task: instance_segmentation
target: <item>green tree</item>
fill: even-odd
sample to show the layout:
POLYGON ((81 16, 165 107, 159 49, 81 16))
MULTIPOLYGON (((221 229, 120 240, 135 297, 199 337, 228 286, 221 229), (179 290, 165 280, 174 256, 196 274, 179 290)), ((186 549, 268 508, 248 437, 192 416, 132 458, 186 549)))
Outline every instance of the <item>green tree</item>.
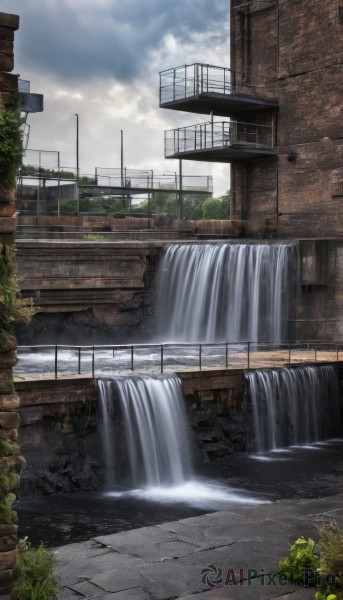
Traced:
POLYGON ((204 202, 202 206, 203 219, 209 220, 220 219, 229 219, 230 199, 230 192, 228 192, 220 197, 208 197, 204 202))

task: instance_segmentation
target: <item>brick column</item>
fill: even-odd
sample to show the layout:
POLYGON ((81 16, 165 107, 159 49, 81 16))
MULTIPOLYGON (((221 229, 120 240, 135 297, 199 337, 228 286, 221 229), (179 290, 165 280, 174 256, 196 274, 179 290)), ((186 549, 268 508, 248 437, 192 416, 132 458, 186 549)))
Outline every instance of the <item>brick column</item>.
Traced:
MULTIPOLYGON (((0 322, 0 474, 3 482, 0 488, 0 596, 5 596, 9 591, 11 583, 12 569, 17 559, 17 533, 16 514, 10 511, 11 498, 8 494, 18 486, 19 478, 17 474, 19 458, 19 448, 16 444, 19 416, 17 411, 19 406, 19 398, 15 393, 13 383, 12 368, 16 361, 16 341, 8 327, 4 327, 0 322)), ((5 289, 5 279, 13 268, 10 257, 14 248, 15 216, 15 189, 8 189, 1 180, 2 176, 0 171, 0 301, 5 305, 8 301, 5 289)), ((19 17, 15 15, 0 13, 0 100, 6 106, 18 89, 18 76, 11 73, 14 66, 13 46, 14 38, 14 32, 19 26, 19 17)))

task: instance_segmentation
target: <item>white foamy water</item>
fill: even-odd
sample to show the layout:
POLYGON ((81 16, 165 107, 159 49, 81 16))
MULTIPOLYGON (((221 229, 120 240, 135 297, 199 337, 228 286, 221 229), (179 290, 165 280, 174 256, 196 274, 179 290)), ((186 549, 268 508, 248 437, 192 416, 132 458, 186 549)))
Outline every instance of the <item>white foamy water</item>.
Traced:
POLYGON ((196 508, 208 510, 222 510, 228 507, 246 505, 257 505, 267 503, 267 501, 251 497, 243 491, 226 486, 222 486, 210 481, 203 481, 192 479, 180 485, 163 487, 161 486, 154 486, 122 492, 118 491, 107 492, 107 495, 114 498, 118 498, 133 497, 142 500, 164 504, 179 503, 185 504, 196 508))

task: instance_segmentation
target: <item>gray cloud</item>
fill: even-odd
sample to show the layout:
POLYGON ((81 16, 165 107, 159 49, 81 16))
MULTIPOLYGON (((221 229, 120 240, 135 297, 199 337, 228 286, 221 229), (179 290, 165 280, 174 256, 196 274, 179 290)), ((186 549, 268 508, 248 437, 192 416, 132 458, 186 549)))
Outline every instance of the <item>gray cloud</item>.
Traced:
POLYGON ((224 36, 226 30, 220 26, 229 18, 228 0, 54 0, 3 0, 2 10, 19 13, 21 20, 20 30, 16 38, 17 59, 24 68, 34 66, 44 72, 75 81, 81 81, 93 76, 111 76, 123 81, 133 80, 148 63, 150 54, 161 46, 167 34, 172 34, 181 44, 187 41, 190 35, 216 30, 224 36))

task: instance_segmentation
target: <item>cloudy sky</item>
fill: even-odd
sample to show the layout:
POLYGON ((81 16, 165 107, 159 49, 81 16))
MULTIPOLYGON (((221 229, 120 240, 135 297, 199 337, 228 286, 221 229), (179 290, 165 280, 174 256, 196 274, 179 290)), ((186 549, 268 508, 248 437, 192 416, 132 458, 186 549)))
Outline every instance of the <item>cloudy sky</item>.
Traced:
MULTIPOLYGON (((229 0, 1 0, 1 11, 20 14, 20 29, 15 35, 15 70, 22 78, 31 80, 31 92, 44 94, 44 113, 30 116, 30 148, 60 151, 62 167, 75 167, 76 112, 79 114, 80 140, 80 173, 94 173, 94 167, 120 167, 120 130, 124 130, 124 164, 129 168, 155 169, 162 171, 174 171, 178 169, 178 161, 164 159, 163 130, 204 121, 205 116, 159 109, 159 71, 187 63, 200 62, 229 67, 229 0)), ((185 161, 183 171, 187 174, 213 174, 216 195, 224 193, 229 188, 229 166, 185 161)))

